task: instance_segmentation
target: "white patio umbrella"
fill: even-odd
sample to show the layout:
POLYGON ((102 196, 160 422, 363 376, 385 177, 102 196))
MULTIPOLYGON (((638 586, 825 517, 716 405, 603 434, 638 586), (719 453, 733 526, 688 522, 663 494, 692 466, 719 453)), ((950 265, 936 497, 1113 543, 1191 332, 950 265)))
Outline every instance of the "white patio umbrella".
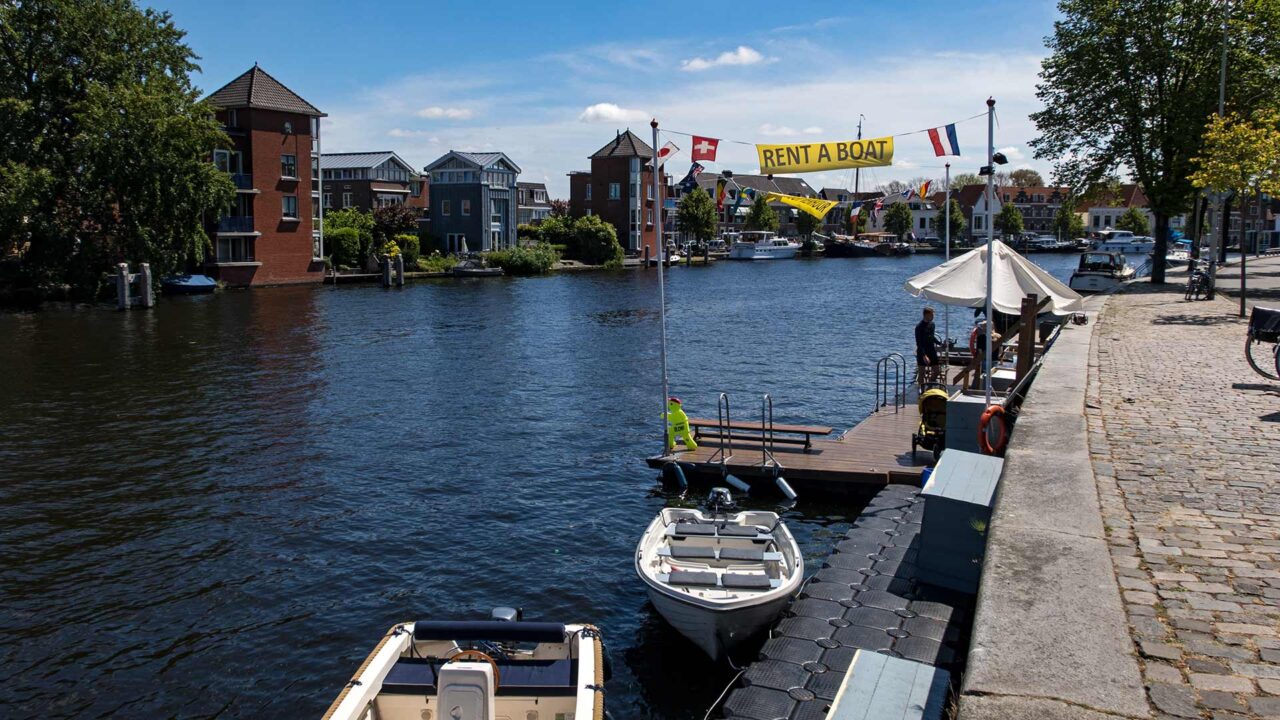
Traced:
MULTIPOLYGON (((1061 315, 1081 311, 1083 305, 1081 296, 1038 266, 997 239, 992 244, 995 261, 992 271, 992 305, 995 310, 1012 315, 1020 314, 1022 299, 1033 292, 1039 300, 1050 299, 1049 311, 1061 315)), ((947 305, 976 308, 985 307, 987 295, 987 247, 983 245, 911 278, 903 285, 906 291, 916 297, 922 297, 947 305)))

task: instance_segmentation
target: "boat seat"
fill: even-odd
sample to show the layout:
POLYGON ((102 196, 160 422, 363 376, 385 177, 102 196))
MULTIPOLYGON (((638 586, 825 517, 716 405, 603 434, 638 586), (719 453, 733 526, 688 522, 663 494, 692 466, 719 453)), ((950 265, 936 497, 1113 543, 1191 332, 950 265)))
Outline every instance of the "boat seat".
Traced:
POLYGON ((659 548, 657 554, 661 557, 669 557, 677 559, 761 562, 779 562, 783 559, 782 552, 767 552, 762 549, 753 547, 749 548, 729 547, 716 548, 711 546, 693 546, 681 544, 677 544, 669 547, 659 548))
MULTIPOLYGON (((764 550, 755 548, 748 548, 726 547, 720 550, 718 559, 725 560, 732 560, 762 562, 766 560, 766 554, 764 550)), ((775 555, 780 559, 780 553, 768 553, 768 555, 775 555)))
POLYGON ((766 589, 772 587, 771 579, 763 575, 744 573, 725 573, 721 575, 721 584, 727 588, 752 589, 766 589))
POLYGON ((728 537, 755 537, 761 533, 755 526, 725 525, 718 528, 717 535, 728 537))
MULTIPOLYGON (((577 661, 570 659, 548 660, 505 660, 494 658, 499 670, 500 683, 496 695, 501 696, 574 696, 576 692, 577 661)), ((400 658, 392 667, 383 681, 381 693, 392 694, 435 695, 436 690, 436 669, 444 662, 438 659, 410 658, 400 658)))
POLYGON ((717 574, 713 572, 682 571, 669 574, 666 580, 668 584, 674 585, 708 587, 715 587, 719 584, 717 574))
POLYGON ((667 548, 659 548, 659 555, 667 555, 674 558, 685 559, 716 559, 716 549, 710 546, 691 546, 682 544, 678 544, 667 548))
POLYGON ((700 523, 675 523, 672 527, 672 532, 678 536, 716 536, 716 526, 712 524, 700 523))

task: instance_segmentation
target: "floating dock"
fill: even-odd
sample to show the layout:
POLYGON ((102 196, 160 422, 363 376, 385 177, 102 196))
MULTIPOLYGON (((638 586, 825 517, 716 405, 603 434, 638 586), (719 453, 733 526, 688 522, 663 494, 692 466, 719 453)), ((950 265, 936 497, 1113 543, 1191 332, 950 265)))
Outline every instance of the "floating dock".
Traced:
POLYGON ((722 442, 715 420, 693 421, 700 431, 697 449, 692 451, 677 443, 675 452, 647 458, 648 466, 659 469, 675 461, 687 473, 720 477, 727 473, 753 484, 771 484, 779 473, 794 486, 840 490, 856 485, 872 488, 892 484, 919 485, 922 469, 933 462, 932 452, 924 449, 911 453, 911 439, 920 422, 919 412, 914 401, 901 406, 888 405, 875 410, 864 420, 837 438, 822 439, 824 427, 773 425, 773 443, 766 454, 760 422, 734 423, 730 439, 722 442), (805 435, 803 443, 799 441, 798 435, 805 435))
POLYGON ((920 583, 917 561, 924 504, 919 489, 893 485, 878 492, 772 630, 768 640, 723 705, 724 717, 734 720, 758 720, 826 718, 858 651, 880 653, 948 670, 952 678, 959 678, 967 646, 974 597, 920 583))

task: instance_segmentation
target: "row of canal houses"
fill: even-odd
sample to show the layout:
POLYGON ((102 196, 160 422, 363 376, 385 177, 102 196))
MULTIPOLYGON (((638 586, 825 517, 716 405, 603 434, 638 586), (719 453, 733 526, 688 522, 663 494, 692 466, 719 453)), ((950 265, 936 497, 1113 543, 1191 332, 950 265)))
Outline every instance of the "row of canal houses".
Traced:
MULTIPOLYGON (((321 282, 325 269, 321 213, 351 208, 369 211, 392 204, 414 208, 428 237, 441 252, 483 252, 518 245, 517 226, 547 219, 552 207, 544 184, 518 181, 522 169, 503 152, 450 151, 419 171, 393 151, 323 153, 319 121, 325 114, 256 65, 207 97, 231 140, 231 148, 214 150, 214 164, 231 175, 238 194, 232 207, 208 227, 215 244, 204 270, 230 285, 262 285, 321 282)), ((597 215, 614 226, 620 243, 629 255, 655 254, 658 240, 652 184, 653 149, 631 130, 620 131, 589 157, 590 169, 570 173, 569 214, 574 217, 597 215)), ((982 236, 1003 205, 1011 203, 1020 208, 1027 232, 1051 232, 1053 218, 1068 197, 1067 187, 1000 187, 988 208, 983 184, 953 188, 971 237, 982 236)), ((851 204, 880 198, 882 194, 827 187, 816 191, 802 178, 733 174, 719 217, 720 232, 741 231, 751 202, 737 197, 743 189, 833 200, 839 204, 824 220, 820 233, 843 233, 851 204)), ((1131 207, 1149 214, 1146 197, 1137 185, 1123 185, 1116 195, 1076 209, 1090 232, 1110 228, 1131 207)), ((890 195, 885 203, 906 202, 913 214, 912 231, 917 237, 938 236, 945 194, 937 191, 924 198, 890 195)), ((1254 208, 1252 216, 1233 213, 1231 233, 1280 226, 1273 208, 1254 208)), ((663 235, 676 238, 673 212, 682 192, 663 171, 663 235)), ((775 203, 782 235, 797 235, 798 210, 775 203)), ((697 185, 714 196, 718 174, 702 173, 697 185)), ((868 232, 883 231, 884 212, 866 227, 868 232)), ((1174 218, 1172 229, 1182 230, 1183 218, 1174 218)))

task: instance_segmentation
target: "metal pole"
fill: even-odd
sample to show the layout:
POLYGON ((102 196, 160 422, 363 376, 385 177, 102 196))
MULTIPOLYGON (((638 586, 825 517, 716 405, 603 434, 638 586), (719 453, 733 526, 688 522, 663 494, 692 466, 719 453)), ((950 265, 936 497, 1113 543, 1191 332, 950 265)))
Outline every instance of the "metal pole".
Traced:
POLYGON ((316 144, 318 183, 318 192, 319 196, 318 201, 320 206, 318 218, 319 222, 319 238, 318 249, 320 258, 324 258, 324 237, 323 233, 324 223, 324 202, 323 181, 321 127, 322 123, 322 119, 316 118, 316 144))
POLYGON ((984 362, 985 368, 985 402, 988 407, 991 403, 992 391, 992 338, 994 331, 994 323, 992 302, 993 280, 993 245, 994 241, 992 207, 994 199, 994 110, 995 102, 993 98, 987 100, 988 112, 988 151, 986 201, 987 223, 987 249, 986 266, 987 274, 985 306, 986 315, 985 352, 984 362))
MULTIPOLYGON (((944 196, 944 215, 945 219, 944 242, 944 262, 949 262, 950 256, 950 165, 948 161, 945 165, 944 196)), ((949 305, 944 305, 944 346, 948 360, 947 369, 943 373, 944 382, 949 369, 950 347, 949 324, 949 305)))
MULTIPOLYGON (((663 453, 666 455, 668 447, 673 447, 673 440, 670 436, 667 408, 669 397, 666 340, 665 291, 664 279, 666 266, 665 243, 661 242, 659 230, 661 215, 660 170, 658 163, 659 135, 659 122, 654 117, 651 121, 653 149, 654 153, 652 183, 653 187, 655 231, 659 236, 658 249, 658 280, 660 307, 661 349, 662 416, 663 420, 663 453)), ((643 216, 640 219, 641 241, 643 232, 643 216)))
MULTIPOLYGON (((1225 89, 1228 53, 1228 26, 1230 2, 1223 2, 1224 12, 1222 21, 1223 37, 1220 65, 1220 80, 1218 113, 1220 118, 1225 115, 1225 89)), ((1208 272, 1211 279, 1210 288, 1207 294, 1211 300, 1215 294, 1217 262, 1219 253, 1218 243, 1220 241, 1216 233, 1210 244, 1211 252, 1208 272)), ((1225 203, 1225 197, 1220 193, 1215 193, 1215 206, 1218 210, 1218 223, 1228 223, 1229 219, 1221 217, 1224 209, 1220 203, 1225 203)))

